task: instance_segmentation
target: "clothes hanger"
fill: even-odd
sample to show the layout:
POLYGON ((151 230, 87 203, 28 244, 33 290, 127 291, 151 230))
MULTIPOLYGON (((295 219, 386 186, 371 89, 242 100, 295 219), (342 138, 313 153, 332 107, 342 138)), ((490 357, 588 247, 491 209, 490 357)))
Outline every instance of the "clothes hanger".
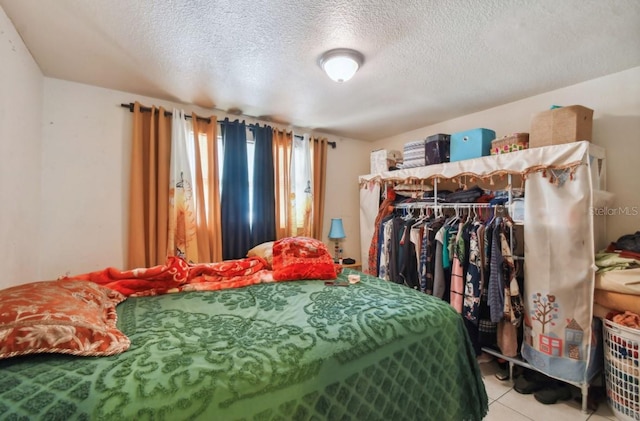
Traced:
POLYGON ((458 206, 459 205, 454 205, 454 211, 455 215, 452 222, 451 223, 453 224, 459 222, 461 218, 460 217, 460 210, 458 206))
POLYGON ((488 226, 492 225, 495 221, 497 216, 496 207, 500 205, 494 205, 489 208, 490 216, 491 217, 487 220, 486 225, 488 226))
POLYGON ((428 220, 427 208, 426 207, 421 205, 419 208, 419 214, 416 220, 416 223, 413 225, 414 227, 423 223, 428 220))
POLYGON ((471 210, 473 214, 473 221, 476 222, 480 222, 481 220, 477 211, 477 205, 473 205, 471 209, 471 210))

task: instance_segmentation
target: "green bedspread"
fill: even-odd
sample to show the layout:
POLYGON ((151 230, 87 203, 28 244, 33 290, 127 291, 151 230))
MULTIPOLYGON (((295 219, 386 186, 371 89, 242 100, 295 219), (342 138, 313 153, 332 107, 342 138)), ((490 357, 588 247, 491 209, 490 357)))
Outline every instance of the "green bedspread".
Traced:
POLYGON ((326 420, 481 420, 487 411, 487 397, 476 360, 460 315, 443 301, 399 285, 361 274, 362 282, 348 287, 325 286, 323 281, 299 281, 257 285, 239 289, 130 298, 118 306, 119 326, 130 338, 133 346, 123 354, 101 358, 58 355, 39 355, 0 360, 0 420, 115 420, 120 419, 143 420, 326 420))

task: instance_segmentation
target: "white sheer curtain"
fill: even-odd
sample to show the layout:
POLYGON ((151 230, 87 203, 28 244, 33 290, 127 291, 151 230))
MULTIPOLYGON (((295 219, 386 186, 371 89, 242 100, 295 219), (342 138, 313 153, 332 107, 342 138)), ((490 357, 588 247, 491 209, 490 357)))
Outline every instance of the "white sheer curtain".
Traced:
POLYGON ((190 262, 198 262, 198 253, 196 211, 193 187, 194 186, 188 148, 188 127, 183 110, 173 109, 171 145, 170 174, 169 209, 168 237, 167 254, 179 256, 190 262))
POLYGON ((313 205, 313 190, 310 143, 310 139, 308 134, 304 134, 301 138, 297 136, 293 136, 293 147, 291 151, 290 184, 291 186, 290 207, 289 232, 293 235, 312 237, 313 205))

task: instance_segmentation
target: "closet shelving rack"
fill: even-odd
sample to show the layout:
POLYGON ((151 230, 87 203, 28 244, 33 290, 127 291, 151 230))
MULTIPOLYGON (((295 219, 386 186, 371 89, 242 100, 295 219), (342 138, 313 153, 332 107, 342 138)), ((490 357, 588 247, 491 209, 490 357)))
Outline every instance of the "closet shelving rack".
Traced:
MULTIPOLYGON (((512 185, 513 179, 512 174, 507 174, 507 183, 504 189, 499 189, 507 191, 507 199, 506 204, 474 203, 466 202, 443 202, 438 200, 438 186, 439 182, 437 178, 433 180, 433 193, 434 197, 432 201, 419 201, 401 203, 394 205, 396 209, 429 209, 433 210, 438 214, 442 214, 444 209, 453 210, 457 215, 459 211, 472 211, 489 209, 495 212, 505 213, 512 216, 515 204, 512 185)), ((524 256, 518 256, 513 253, 514 235, 513 226, 510 232, 510 243, 512 246, 512 255, 515 260, 524 260, 524 256)), ((520 226, 524 225, 524 221, 516 220, 510 220, 514 226, 520 226)))
MULTIPOLYGON (((513 185, 526 173, 526 184, 534 182, 535 195, 524 200, 528 222, 514 221, 519 236, 522 229, 524 241, 530 240, 520 258, 525 258, 525 294, 538 293, 554 295, 566 304, 563 317, 577 318, 584 339, 576 345, 569 341, 559 356, 545 352, 536 346, 541 336, 537 323, 528 333, 528 340, 535 339, 535 346, 528 342, 527 350, 528 356, 508 357, 492 349, 483 348, 485 352, 508 361, 511 380, 515 365, 538 371, 579 388, 582 393, 582 408, 586 413, 588 388, 601 371, 596 345, 587 345, 589 339, 597 336, 596 325, 592 325, 593 311, 594 266, 593 259, 595 251, 606 246, 606 213, 593 212, 594 208, 606 206, 602 200, 610 195, 606 192, 605 150, 587 141, 548 146, 473 160, 360 176, 360 189, 372 189, 372 182, 378 179, 381 186, 388 182, 399 183, 432 183, 435 197, 431 202, 413 202, 395 205, 400 209, 470 210, 487 208, 493 205, 470 203, 446 203, 438 200, 438 189, 451 183, 455 184, 463 174, 475 174, 484 181, 497 171, 505 175, 506 183, 487 189, 508 191, 508 199, 504 206, 509 215, 514 215, 513 185), (571 176, 570 187, 560 188, 550 180, 563 168, 569 171, 564 173, 571 176), (545 217, 562 217, 564 221, 571 221, 569 225, 560 227, 556 224, 553 231, 542 225, 545 217), (570 254, 558 248, 560 243, 564 247, 572 247, 573 270, 557 272, 566 266, 565 260, 570 254), (574 361, 570 372, 559 372, 557 364, 574 361), (580 356, 573 360, 566 353, 569 346, 580 356), (572 304, 578 301, 586 306, 579 312, 572 304), (527 255, 530 251, 543 249, 542 255, 527 255), (583 219, 576 219, 576 215, 585 215, 583 219), (534 272, 535 280, 529 279, 534 272)), ((361 231, 366 244, 372 232, 375 205, 372 195, 361 194, 361 231)), ((366 256, 368 249, 363 247, 362 255, 366 256)), ((559 340, 572 340, 557 336, 559 340)), ((550 335, 543 330, 545 337, 550 335)), ((560 326, 556 329, 568 329, 560 326)))

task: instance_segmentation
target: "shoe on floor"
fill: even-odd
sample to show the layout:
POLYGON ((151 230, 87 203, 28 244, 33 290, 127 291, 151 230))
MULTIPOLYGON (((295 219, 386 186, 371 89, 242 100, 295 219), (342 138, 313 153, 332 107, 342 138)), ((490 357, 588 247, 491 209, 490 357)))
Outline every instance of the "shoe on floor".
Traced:
POLYGON ((530 394, 538 391, 551 384, 552 380, 546 376, 541 373, 534 371, 529 370, 515 379, 514 385, 514 389, 519 393, 524 394, 530 394))
POLYGON ((496 379, 503 381, 509 380, 510 376, 509 375, 509 369, 504 369, 500 368, 495 374, 496 379))
POLYGON ((521 376, 515 379, 514 388, 518 393, 523 394, 531 394, 540 390, 545 386, 545 383, 536 381, 528 380, 525 376, 521 376))
POLYGON ((509 379, 510 377, 509 368, 509 364, 506 362, 498 362, 498 370, 495 374, 496 378, 501 381, 505 381, 509 379))
POLYGON ((483 353, 476 357, 479 364, 488 363, 492 361, 493 361, 494 357, 492 355, 485 352, 481 352, 483 353))
POLYGON ((571 387, 567 384, 561 383, 557 383, 549 387, 545 388, 535 393, 534 396, 536 400, 544 404, 555 404, 559 400, 567 400, 571 399, 572 395, 571 387))

